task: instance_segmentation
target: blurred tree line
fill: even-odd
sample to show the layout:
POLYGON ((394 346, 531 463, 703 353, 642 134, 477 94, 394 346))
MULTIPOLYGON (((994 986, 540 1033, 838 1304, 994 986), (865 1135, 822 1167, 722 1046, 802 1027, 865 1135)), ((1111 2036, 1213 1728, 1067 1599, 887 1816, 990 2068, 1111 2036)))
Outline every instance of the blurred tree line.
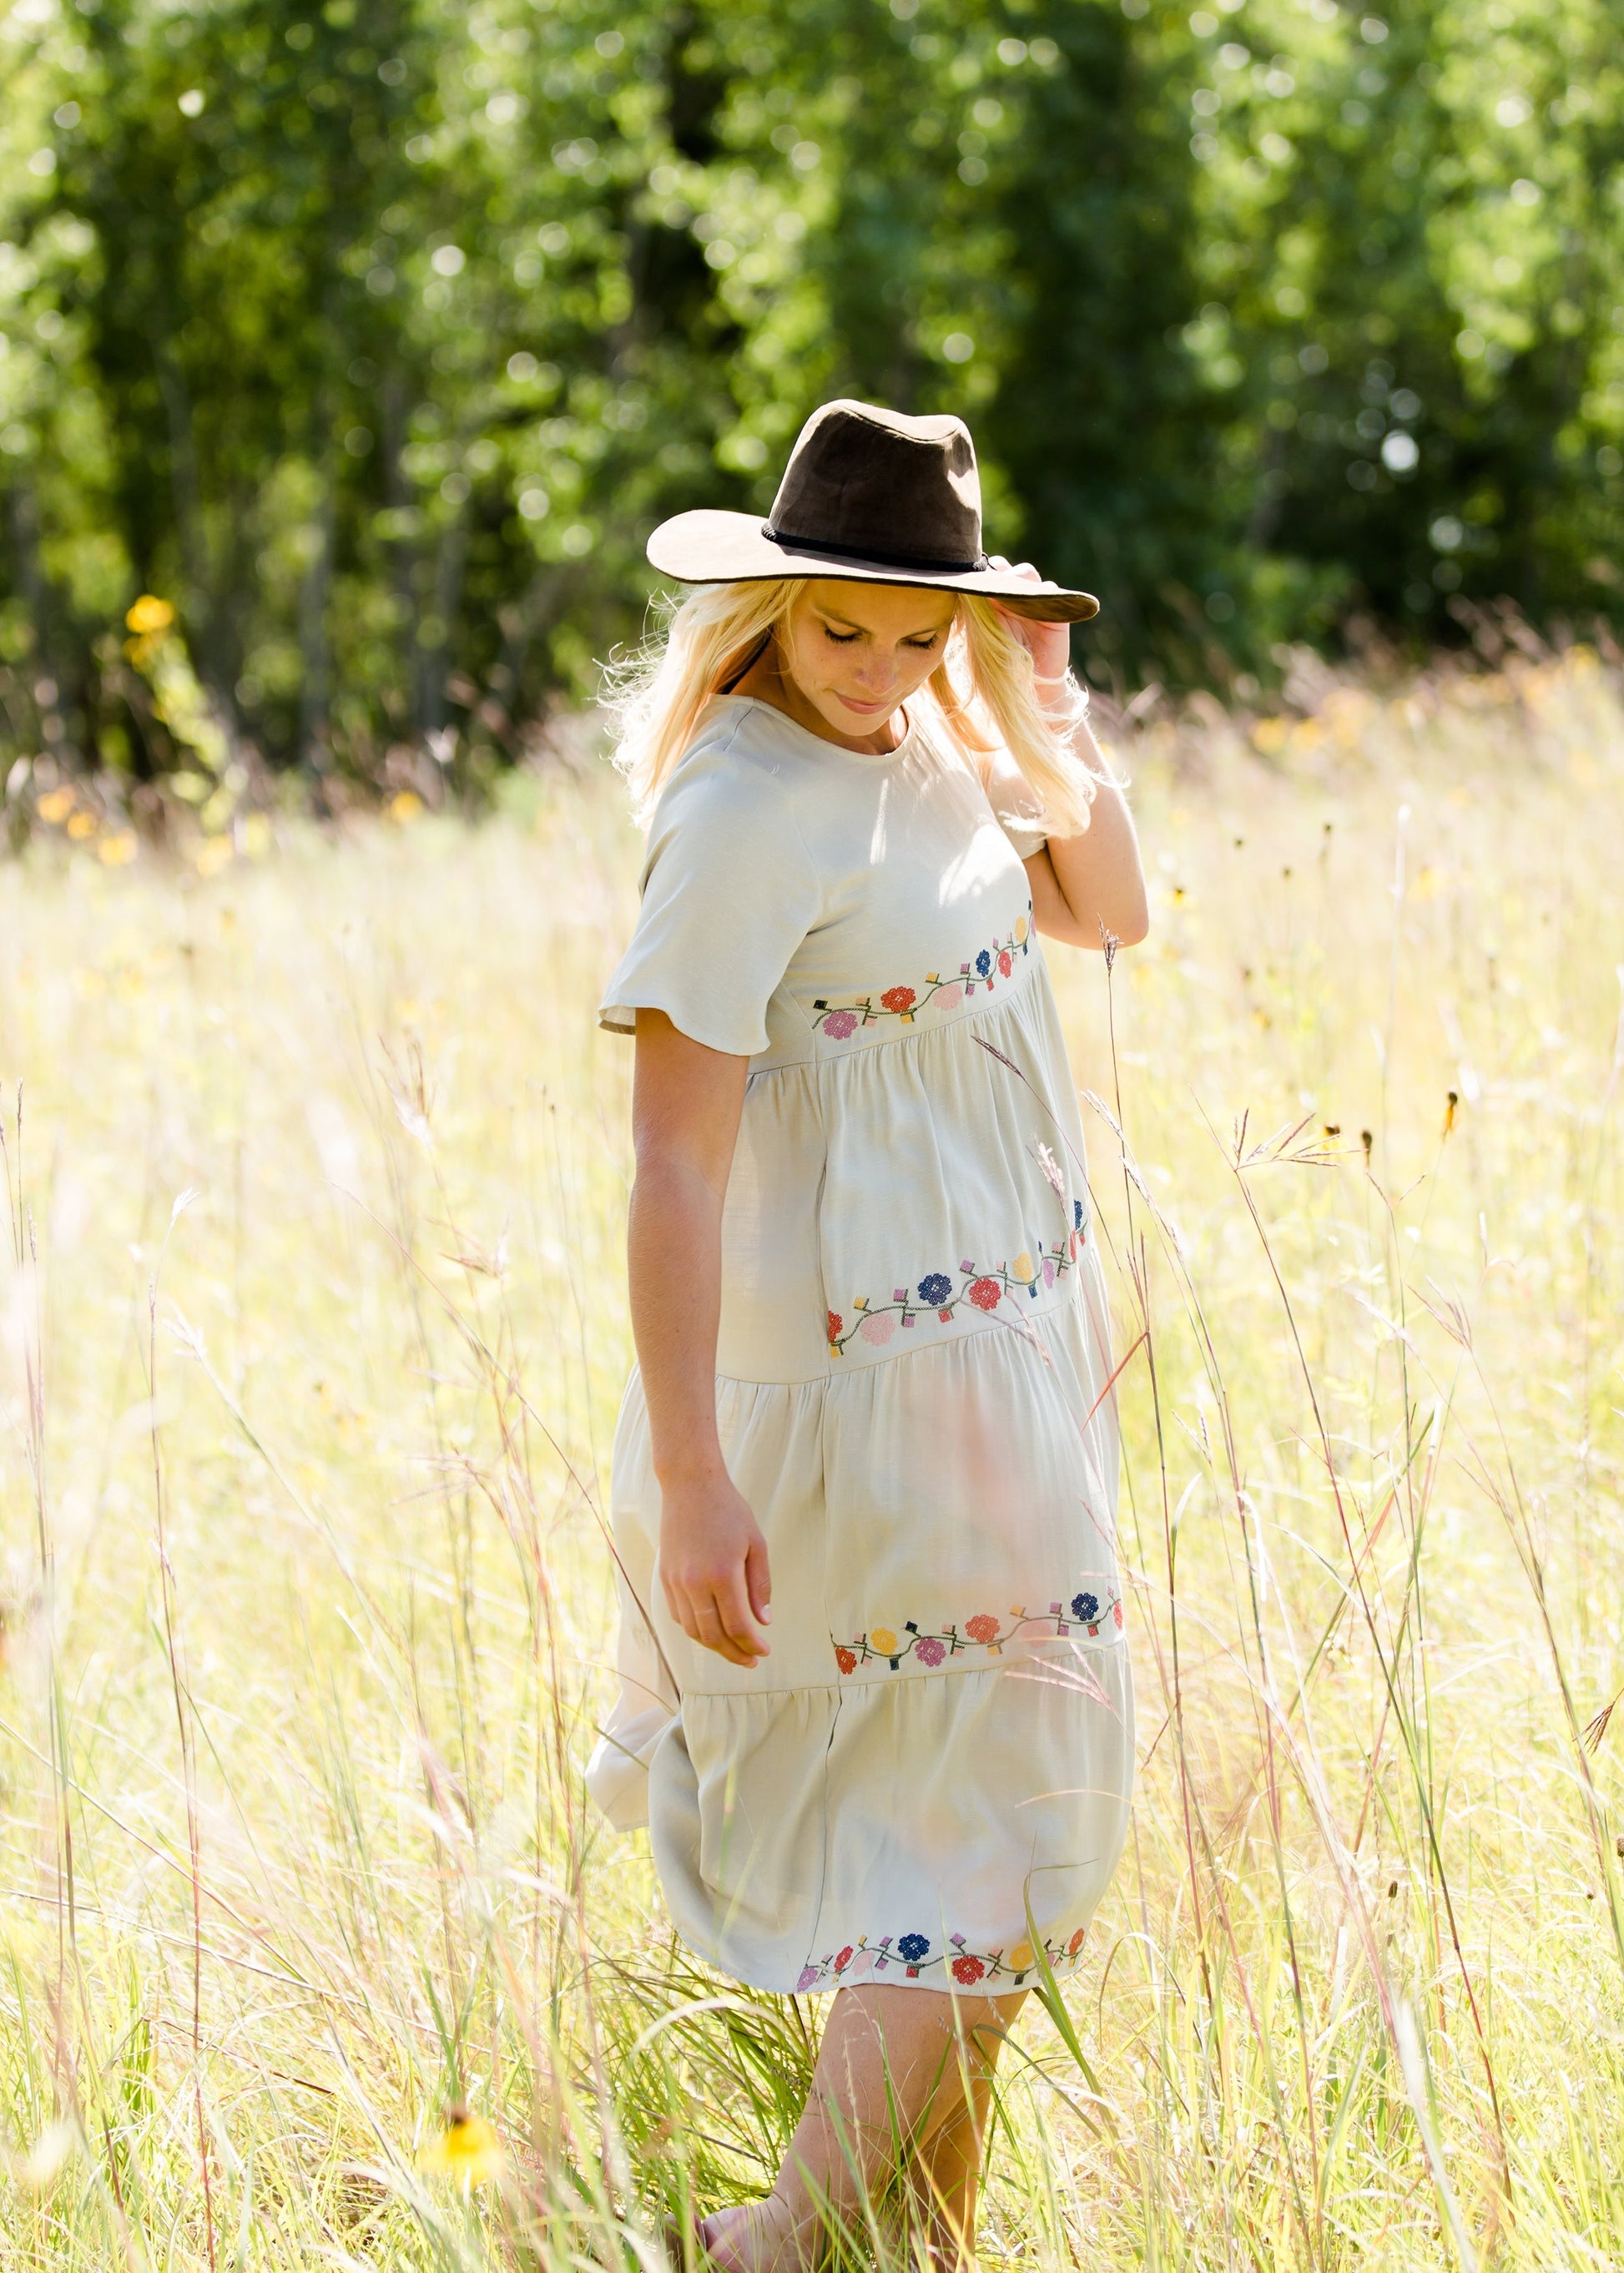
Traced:
POLYGON ((490 768, 644 619, 643 536, 657 516, 703 501, 765 509, 787 445, 809 407, 836 391, 967 416, 983 456, 991 544, 1103 596, 1079 651, 1096 677, 1193 684, 1263 674, 1282 641, 1335 641, 1371 623, 1417 642, 1450 634, 1450 603, 1507 594, 1537 622, 1617 618, 1624 603, 1624 49, 1617 0, 1410 0, 1389 17, 1322 0, 12 0, 0 30, 0 740, 139 776, 184 761, 122 619, 141 592, 168 599, 228 741, 326 776, 387 778, 391 750, 490 768))

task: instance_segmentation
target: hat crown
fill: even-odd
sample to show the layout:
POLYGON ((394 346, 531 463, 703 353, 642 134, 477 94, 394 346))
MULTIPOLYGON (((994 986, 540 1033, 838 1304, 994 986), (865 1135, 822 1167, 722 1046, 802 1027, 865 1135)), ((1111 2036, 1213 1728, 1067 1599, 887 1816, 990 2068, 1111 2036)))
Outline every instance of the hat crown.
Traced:
POLYGON ((822 406, 802 427, 774 501, 769 529, 779 541, 794 540, 816 550, 955 572, 971 571, 982 564, 981 491, 973 440, 963 422, 949 415, 916 417, 843 398, 822 406))

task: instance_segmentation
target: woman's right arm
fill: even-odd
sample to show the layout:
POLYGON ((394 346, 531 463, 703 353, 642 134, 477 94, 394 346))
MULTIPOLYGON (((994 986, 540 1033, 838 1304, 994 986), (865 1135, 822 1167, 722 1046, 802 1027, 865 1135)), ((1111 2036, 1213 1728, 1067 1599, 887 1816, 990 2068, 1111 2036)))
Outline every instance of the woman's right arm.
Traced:
POLYGON ((629 1216, 628 1268, 632 1317, 662 1504, 658 1557, 661 1580, 670 1613, 688 1637, 748 1670, 769 1653, 763 1630, 771 1621, 769 1560, 763 1534, 726 1470, 716 1422, 715 1364, 720 1302, 722 1212, 742 1106, 748 1060, 708 1048, 684 1035, 663 1012, 642 1008, 636 1011, 634 1129, 636 1170, 629 1216))

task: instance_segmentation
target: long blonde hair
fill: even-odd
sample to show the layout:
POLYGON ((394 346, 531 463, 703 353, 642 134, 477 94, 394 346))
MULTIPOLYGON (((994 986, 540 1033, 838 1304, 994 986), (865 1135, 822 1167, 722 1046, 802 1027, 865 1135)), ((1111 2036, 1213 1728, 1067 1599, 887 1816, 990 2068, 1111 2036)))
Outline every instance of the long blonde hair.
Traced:
MULTIPOLYGON (((628 781, 635 813, 645 824, 660 790, 693 739, 706 706, 742 675, 787 618, 808 579, 784 579, 701 588, 673 610, 665 636, 609 670, 603 700, 615 729, 615 761, 628 781)), ((1043 824, 1056 836, 1076 835, 1086 828, 1096 779, 1071 747, 1072 723, 1054 723, 1038 705, 1031 654, 989 600, 962 594, 942 661, 925 683, 942 726, 968 762, 984 776, 999 749, 1006 750, 1041 803, 1043 824)))

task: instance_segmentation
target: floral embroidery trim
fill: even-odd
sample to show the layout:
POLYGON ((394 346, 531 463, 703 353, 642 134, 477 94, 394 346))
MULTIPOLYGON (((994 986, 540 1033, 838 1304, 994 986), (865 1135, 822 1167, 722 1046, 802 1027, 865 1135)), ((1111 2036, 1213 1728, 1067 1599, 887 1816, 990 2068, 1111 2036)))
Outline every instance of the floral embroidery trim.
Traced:
MULTIPOLYGON (((936 1949, 929 1937, 916 1932, 896 1937, 886 1935, 872 1945, 866 1937, 803 1967, 797 1983, 797 1993, 806 1993, 842 1977, 856 1965, 866 1972, 881 1973, 894 1968, 910 1981, 941 1967, 950 1970, 955 1984, 966 1988, 1001 1979, 1011 1979, 1019 1986, 1038 1962, 1032 1943, 1023 1939, 1005 1949, 971 1953, 962 1935, 951 1935, 943 1947, 936 1949)), ((1086 1938, 1086 1927, 1079 1927, 1066 1941, 1057 1944, 1046 1938, 1042 1948, 1051 1970, 1070 1966, 1077 1959, 1086 1938)))
POLYGON ((1029 1613, 1023 1605, 1011 1607, 1007 1627, 992 1613, 980 1612, 966 1619, 961 1631, 956 1624, 937 1632, 921 1631, 916 1622, 909 1619, 899 1631, 884 1626, 871 1629, 846 1644, 831 1639, 838 1671, 846 1677, 868 1662, 884 1662, 894 1673, 910 1655, 932 1670, 950 1658, 969 1649, 984 1649, 989 1656, 1000 1655, 1004 1647, 1032 1628, 1042 1629, 1045 1638, 1064 1638, 1076 1629, 1096 1639, 1103 1624, 1124 1628, 1123 1601, 1108 1588, 1104 1597, 1085 1587, 1066 1602, 1052 1601, 1046 1613, 1029 1613))
POLYGON ((1011 934, 1001 941, 997 939, 960 965, 957 977, 930 971, 919 987, 897 983, 878 994, 842 1004, 815 999, 813 1026, 835 1041, 845 1041, 861 1029, 889 1017, 910 1025, 928 1006, 945 1011, 974 996, 978 985, 993 994, 998 978, 1011 978, 1016 960, 1031 953, 1030 901, 1026 914, 1019 919, 1011 934))
POLYGON ((841 1355, 856 1337, 876 1347, 889 1343, 898 1324, 911 1330, 921 1316, 947 1324, 965 1305, 990 1315, 1006 1297, 1019 1289, 1034 1301, 1072 1267, 1086 1240, 1081 1200, 1072 1200, 1073 1228, 1065 1239, 1047 1249, 1039 1242, 1035 1255, 1027 1249, 985 1272, 969 1259, 960 1259, 959 1288, 947 1272, 938 1270, 927 1272, 913 1288, 897 1287, 890 1302, 877 1304, 865 1295, 854 1299, 852 1321, 831 1309, 826 1315, 826 1332, 831 1355, 841 1355))

